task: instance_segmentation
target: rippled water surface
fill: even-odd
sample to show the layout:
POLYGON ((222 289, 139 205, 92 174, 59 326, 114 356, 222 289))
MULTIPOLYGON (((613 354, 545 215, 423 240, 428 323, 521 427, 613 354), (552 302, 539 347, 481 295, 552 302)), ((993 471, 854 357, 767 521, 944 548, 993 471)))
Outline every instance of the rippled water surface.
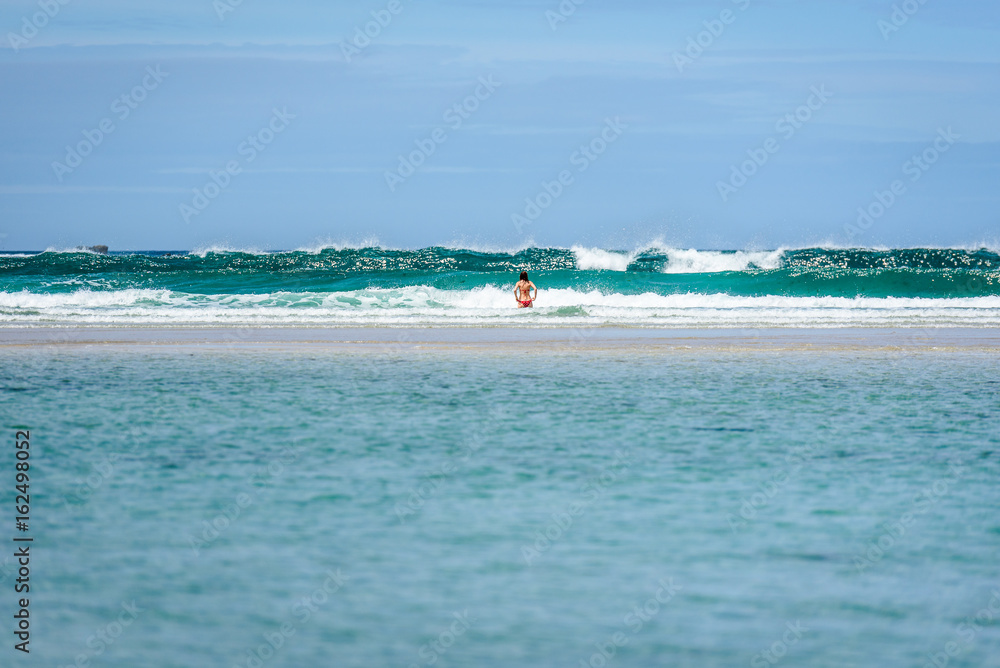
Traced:
MULTIPOLYGON (((952 650, 948 666, 1000 666, 1000 359, 986 353, 694 352, 561 352, 549 355, 453 351, 390 353, 133 350, 88 347, 0 351, 3 416, 10 443, 15 429, 30 428, 33 458, 32 665, 155 666, 815 666, 922 666, 952 650)), ((4 611, 12 608, 10 558, 2 564, 4 611)), ((13 506, 11 484, 3 485, 4 507, 13 506)), ((4 636, 11 645, 11 615, 4 614, 4 636)), ((7 448, 2 460, 11 472, 14 450, 7 448)))

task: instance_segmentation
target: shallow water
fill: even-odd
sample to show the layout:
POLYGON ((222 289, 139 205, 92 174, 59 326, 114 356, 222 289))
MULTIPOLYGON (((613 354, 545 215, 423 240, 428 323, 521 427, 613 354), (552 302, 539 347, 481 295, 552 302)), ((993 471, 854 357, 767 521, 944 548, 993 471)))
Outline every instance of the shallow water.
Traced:
MULTIPOLYGON (((538 666, 924 666, 935 653, 958 649, 948 666, 995 666, 1000 652, 1000 360, 987 353, 779 352, 565 352, 516 358, 500 351, 383 353, 85 349, 0 351, 4 428, 30 428, 33 457, 32 665, 72 665, 78 656, 96 666, 538 666), (134 621, 121 607, 135 601, 134 621)), ((0 564, 4 609, 12 607, 10 560, 0 564)), ((11 485, 4 485, 3 507, 12 507, 11 485)), ((6 448, 4 470, 13 470, 13 449, 6 448)), ((4 614, 3 633, 10 643, 11 617, 4 614)))

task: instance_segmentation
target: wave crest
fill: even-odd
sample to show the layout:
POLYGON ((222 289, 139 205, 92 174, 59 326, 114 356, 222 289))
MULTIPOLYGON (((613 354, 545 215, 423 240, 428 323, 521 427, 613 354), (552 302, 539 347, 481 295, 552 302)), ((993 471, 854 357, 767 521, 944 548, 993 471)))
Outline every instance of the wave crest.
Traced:
POLYGON ((570 251, 575 255, 577 269, 585 271, 592 270, 601 270, 625 272, 637 255, 637 252, 627 253, 577 246, 573 246, 570 251))
POLYGON ((661 249, 667 257, 667 263, 663 269, 663 273, 674 274, 699 273, 740 272, 756 269, 765 270, 778 269, 782 267, 786 249, 781 249, 770 251, 709 251, 673 249, 661 249))

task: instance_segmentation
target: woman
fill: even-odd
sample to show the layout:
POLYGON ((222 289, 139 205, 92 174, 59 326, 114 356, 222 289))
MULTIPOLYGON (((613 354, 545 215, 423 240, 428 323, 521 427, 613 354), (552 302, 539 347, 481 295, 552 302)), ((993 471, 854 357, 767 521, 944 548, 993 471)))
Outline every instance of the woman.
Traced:
POLYGON ((537 297, 538 290, 536 286, 528 279, 528 275, 526 271, 522 271, 520 275, 520 279, 515 288, 515 296, 518 303, 518 308, 533 308, 533 302, 537 297), (531 290, 535 291, 534 297, 531 296, 531 290))

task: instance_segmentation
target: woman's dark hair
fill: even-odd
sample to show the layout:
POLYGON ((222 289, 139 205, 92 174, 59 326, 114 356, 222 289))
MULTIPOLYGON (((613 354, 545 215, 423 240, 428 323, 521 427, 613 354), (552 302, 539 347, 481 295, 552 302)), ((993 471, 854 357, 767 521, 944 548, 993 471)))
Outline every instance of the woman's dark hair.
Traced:
POLYGON ((528 281, 528 275, 526 271, 522 271, 520 275, 520 280, 523 281, 528 281))

